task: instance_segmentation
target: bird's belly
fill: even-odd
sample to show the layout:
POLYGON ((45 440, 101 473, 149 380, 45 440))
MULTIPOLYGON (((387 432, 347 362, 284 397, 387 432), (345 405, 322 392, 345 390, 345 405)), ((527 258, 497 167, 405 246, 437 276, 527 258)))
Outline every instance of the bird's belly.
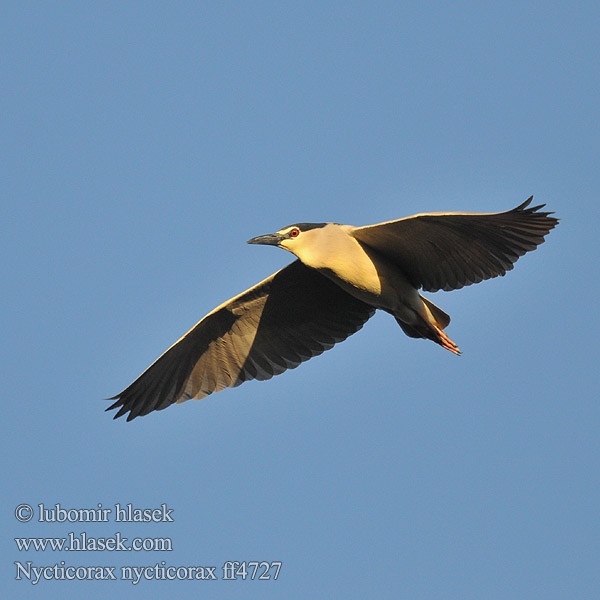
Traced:
POLYGON ((370 261, 365 265, 354 265, 354 268, 333 270, 328 268, 318 269, 321 273, 333 281, 348 293, 362 301, 375 307, 391 313, 409 324, 415 319, 415 312, 419 312, 422 304, 418 291, 408 280, 404 274, 394 265, 385 261, 377 260, 377 266, 370 261))

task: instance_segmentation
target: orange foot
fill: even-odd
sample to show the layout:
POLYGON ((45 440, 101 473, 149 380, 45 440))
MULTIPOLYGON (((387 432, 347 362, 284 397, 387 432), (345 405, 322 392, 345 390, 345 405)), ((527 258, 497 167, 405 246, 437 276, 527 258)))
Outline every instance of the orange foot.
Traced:
POLYGON ((461 352, 457 345, 444 333, 442 329, 434 325, 434 327, 439 337, 439 344, 448 350, 452 352, 457 355, 461 355, 461 352))

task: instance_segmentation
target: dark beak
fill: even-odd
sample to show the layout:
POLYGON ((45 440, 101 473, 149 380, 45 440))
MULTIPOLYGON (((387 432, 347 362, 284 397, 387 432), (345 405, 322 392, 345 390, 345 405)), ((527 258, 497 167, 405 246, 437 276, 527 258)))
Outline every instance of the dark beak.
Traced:
POLYGON ((276 233, 272 233, 274 234, 269 234, 255 237, 247 241, 246 243, 251 244, 269 245, 273 245, 277 246, 283 238, 280 234, 276 233))

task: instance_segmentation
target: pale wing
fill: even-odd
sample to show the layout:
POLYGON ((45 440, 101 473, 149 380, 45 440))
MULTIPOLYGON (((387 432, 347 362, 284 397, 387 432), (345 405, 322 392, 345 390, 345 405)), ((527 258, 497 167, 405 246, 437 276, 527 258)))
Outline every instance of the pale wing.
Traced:
POLYGON ((106 410, 119 408, 115 418, 129 412, 128 420, 188 399, 200 399, 210 394, 252 379, 265 380, 320 354, 359 330, 374 312, 374 308, 354 298, 316 271, 305 266, 297 260, 255 286, 226 302, 210 313, 159 358, 127 388, 112 399, 117 401, 106 410))
POLYGON ((538 212, 544 205, 528 208, 532 198, 512 210, 500 213, 428 213, 416 215, 399 220, 354 229, 350 232, 357 240, 379 252, 399 266, 417 288, 422 287, 425 291, 452 290, 504 274, 511 269, 518 258, 544 242, 544 236, 559 223, 557 219, 549 216, 551 212, 538 212))

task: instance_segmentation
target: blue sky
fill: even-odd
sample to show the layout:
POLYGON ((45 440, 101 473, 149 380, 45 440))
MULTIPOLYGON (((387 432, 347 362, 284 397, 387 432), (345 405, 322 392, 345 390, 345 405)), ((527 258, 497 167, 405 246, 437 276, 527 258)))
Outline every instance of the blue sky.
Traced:
POLYGON ((599 10, 596 3, 200 2, 39 3, 5 2, 0 10, 3 85, 0 99, 3 419, 2 586, 12 598, 161 598, 174 593, 203 598, 337 598, 584 599, 600 594, 599 455, 600 412, 597 397, 599 168, 599 10), (288 253, 244 244, 247 239, 298 221, 333 221, 361 226, 425 211, 500 211, 514 207, 533 194, 562 220, 547 242, 504 277, 458 291, 429 296, 453 317, 448 333, 464 352, 459 359, 431 343, 407 338, 389 315, 376 315, 359 333, 322 356, 268 382, 255 382, 126 423, 103 412, 106 402, 212 308, 290 262, 288 253), (16 563, 110 566, 214 566, 243 561, 283 561, 278 581, 40 581, 16 581, 16 563), (60 523, 18 522, 13 511, 21 503, 69 508, 126 505, 173 508, 173 523, 60 523), (169 537, 171 552, 26 552, 17 550, 14 537, 64 537, 85 531, 89 537, 169 537))

